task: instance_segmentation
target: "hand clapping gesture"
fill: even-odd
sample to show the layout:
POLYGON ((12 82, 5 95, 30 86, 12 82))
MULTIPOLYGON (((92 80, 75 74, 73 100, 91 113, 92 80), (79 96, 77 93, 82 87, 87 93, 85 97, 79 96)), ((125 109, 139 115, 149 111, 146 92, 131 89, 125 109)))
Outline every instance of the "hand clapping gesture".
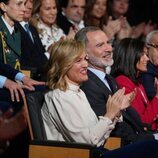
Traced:
POLYGON ((105 117, 107 117, 111 119, 112 120, 114 120, 115 117, 118 116, 121 111, 122 110, 123 110, 130 106, 131 103, 135 97, 135 91, 132 92, 126 95, 124 94, 125 92, 125 88, 121 88, 123 89, 119 89, 116 93, 115 92, 113 96, 109 96, 106 106, 107 112, 106 111, 105 117))

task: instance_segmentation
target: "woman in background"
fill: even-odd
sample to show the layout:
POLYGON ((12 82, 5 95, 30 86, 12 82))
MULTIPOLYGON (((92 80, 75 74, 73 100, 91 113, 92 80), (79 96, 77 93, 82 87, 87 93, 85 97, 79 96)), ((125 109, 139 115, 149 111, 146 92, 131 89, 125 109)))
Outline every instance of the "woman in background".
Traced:
POLYGON ((157 130, 158 128, 157 118, 158 112, 158 89, 154 98, 150 102, 147 97, 145 90, 139 78, 139 73, 143 71, 147 71, 147 63, 149 59, 147 55, 147 48, 145 47, 145 43, 137 39, 127 38, 122 40, 119 45, 115 47, 114 52, 114 63, 112 67, 112 75, 117 78, 116 79, 116 80, 120 86, 121 87, 125 87, 126 93, 126 94, 131 93, 134 89, 136 92, 136 96, 131 105, 133 106, 140 116, 141 119, 143 123, 147 123, 151 126, 153 130, 157 130))
MULTIPOLYGON (((57 4, 58 4, 57 0, 35 0, 33 4, 33 15, 30 21, 36 28, 37 29, 42 42, 45 47, 46 50, 48 50, 49 46, 55 42, 56 42, 62 38, 65 38, 66 36, 61 28, 58 27, 56 23, 57 9, 57 4)), ((68 38, 73 38, 75 34, 75 30, 71 29, 68 35, 68 38)))

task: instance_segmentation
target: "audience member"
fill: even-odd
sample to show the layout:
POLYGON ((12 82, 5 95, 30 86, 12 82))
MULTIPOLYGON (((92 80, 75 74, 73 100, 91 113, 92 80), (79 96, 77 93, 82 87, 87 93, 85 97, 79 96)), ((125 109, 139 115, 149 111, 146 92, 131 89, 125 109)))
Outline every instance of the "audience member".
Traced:
POLYGON ((106 0, 86 0, 86 5, 85 10, 84 21, 87 26, 96 26, 101 28, 102 29, 103 29, 103 25, 105 24, 107 19, 106 8, 106 0))
MULTIPOLYGON (((31 23, 35 26, 38 31, 40 37, 43 45, 44 45, 46 50, 48 50, 49 46, 55 42, 56 42, 62 38, 65 38, 66 36, 61 28, 60 29, 56 23, 57 7, 57 0, 36 0, 38 1, 34 1, 33 17, 31 19, 31 23)), ((75 33, 74 30, 70 29, 72 30, 69 31, 68 38, 73 38, 75 33)))
POLYGON ((136 91, 136 96, 132 103, 132 105, 138 113, 139 114, 142 121, 143 122, 149 124, 152 128, 153 130, 157 130, 158 126, 157 122, 158 108, 158 94, 156 94, 154 98, 150 101, 148 99, 144 88, 139 79, 139 73, 143 71, 147 71, 147 64, 149 60, 147 56, 147 49, 145 46, 144 42, 142 42, 137 39, 136 39, 127 38, 122 40, 114 50, 114 63, 112 69, 112 73, 116 79, 120 87, 125 87, 126 91, 126 95, 127 94, 134 90, 136 91))
MULTIPOLYGON (((107 34, 109 39, 115 38, 113 37, 123 28, 125 20, 123 17, 119 18, 115 20, 114 21, 110 15, 109 18, 107 12, 106 7, 107 9, 106 4, 107 0, 87 0, 86 3, 85 14, 84 19, 86 26, 96 26, 101 28, 107 34)), ((122 38, 127 35, 122 33, 122 37, 119 38, 122 38)))
MULTIPOLYGON (((119 38, 118 36, 119 39, 123 39, 122 36, 130 37, 135 38, 147 36, 145 35, 156 27, 154 23, 154 25, 150 22, 152 21, 146 22, 148 23, 142 22, 136 25, 131 27, 129 24, 128 20, 126 20, 125 24, 124 22, 123 34, 122 31, 118 34, 119 38)), ((107 0, 107 13, 110 17, 111 15, 113 19, 117 19, 121 17, 122 17, 122 16, 127 18, 127 14, 129 9, 130 2, 131 3, 133 2, 130 0, 107 0)))
POLYGON ((39 82, 32 79, 26 76, 17 70, 13 69, 11 66, 6 64, 0 63, 0 100, 7 101, 11 100, 12 102, 16 101, 19 102, 20 100, 20 94, 23 98, 25 96, 24 92, 22 88, 27 89, 31 91, 35 90, 35 85, 45 85, 45 82, 39 82), (8 89, 10 93, 10 98, 7 94, 7 98, 6 96, 5 89, 2 89, 4 88, 8 89), (14 81, 19 81, 22 83, 18 83, 14 81), (4 100, 5 99, 7 100, 4 100))
POLYGON ((147 67, 147 72, 142 72, 140 76, 142 81, 142 83, 144 87, 147 94, 149 100, 152 100, 155 96, 157 92, 158 86, 157 80, 158 76, 158 30, 155 30, 146 35, 146 45, 148 50, 148 54, 149 60, 147 67))
POLYGON ((60 28, 62 28, 62 29, 66 35, 67 35, 70 30, 75 30, 75 32, 79 30, 84 27, 85 27, 83 19, 84 15, 85 7, 86 3, 85 0, 60 0, 60 10, 57 16, 57 23, 60 28))
MULTIPOLYGON (((7 122, 3 122, 0 126, 0 135, 3 137, 9 137, 15 136, 15 138, 10 140, 9 139, 10 143, 3 155, 4 158, 13 156, 14 157, 19 158, 24 157, 22 158, 27 158, 28 150, 29 139, 28 128, 26 128, 26 120, 24 120, 23 109, 22 111, 23 102, 22 98, 25 96, 24 91, 24 89, 31 91, 35 90, 37 84, 38 85, 45 85, 45 83, 36 81, 30 78, 29 78, 17 70, 13 69, 10 65, 4 64, 0 62, 0 102, 6 102, 11 106, 13 110, 13 115, 9 118, 11 119, 6 119, 7 122), (18 83, 14 81, 19 81, 22 83, 18 83), (11 131, 8 133, 6 132, 11 131)), ((0 110, 5 111, 10 107, 3 103, 1 107, 0 105, 0 110)), ((43 87, 37 87, 38 89, 43 87)))
POLYGON ((31 76, 33 79, 40 80, 44 80, 44 69, 48 59, 47 60, 46 54, 47 56, 48 52, 46 53, 44 46, 43 46, 39 37, 39 35, 36 29, 30 24, 28 22, 32 15, 33 4, 33 0, 27 0, 25 5, 26 7, 23 21, 19 23, 15 23, 18 28, 21 34, 21 57, 20 59, 21 69, 26 69, 31 70, 31 76))
MULTIPOLYGON (((100 28, 94 27, 86 27, 82 29, 75 35, 75 39, 78 41, 82 41, 84 43, 86 51, 89 57, 88 62, 88 80, 82 83, 81 88, 85 93, 88 100, 92 108, 98 117, 103 116, 106 111, 106 109, 105 105, 107 102, 109 95, 111 95, 115 93, 119 88, 115 80, 112 76, 108 75, 106 71, 107 70, 107 66, 111 66, 113 64, 112 53, 112 49, 109 43, 108 44, 108 39, 106 35, 100 28)), ((114 130, 112 131, 111 135, 113 136, 117 136, 121 137, 121 144, 123 145, 130 144, 136 141, 143 140, 153 140, 154 138, 153 132, 144 130, 144 125, 141 121, 139 116, 135 110, 130 106, 124 111, 122 111, 123 118, 123 122, 117 123, 114 130)))
POLYGON ((48 85, 50 89, 45 95, 45 100, 42 108, 42 112, 44 124, 46 131, 47 139, 52 140, 64 141, 69 142, 80 142, 85 143, 96 144, 98 149, 101 153, 102 157, 115 157, 120 158, 128 156, 130 158, 144 156, 142 157, 147 157, 147 154, 155 158, 157 154, 157 148, 158 142, 154 141, 148 141, 139 143, 134 145, 130 145, 120 149, 111 151, 106 150, 102 146, 114 127, 119 118, 120 114, 120 110, 128 107, 130 103, 130 99, 133 101, 134 93, 124 95, 124 88, 119 90, 112 96, 110 96, 107 102, 107 109, 106 113, 98 118, 97 117, 91 108, 83 91, 79 88, 80 84, 88 79, 87 72, 87 56, 85 52, 83 44, 79 42, 72 40, 64 40, 56 43, 50 50, 51 54, 48 65, 48 85), (69 112, 72 115, 68 115, 69 112))
POLYGON ((1 14, 0 21, 0 61, 6 64, 8 64, 15 68, 17 68, 20 59, 21 53, 21 39, 19 30, 14 26, 16 20, 18 22, 23 20, 23 16, 25 11, 25 6, 26 0, 21 0, 19 3, 19 0, 0 0, 0 9, 2 16, 1 14))

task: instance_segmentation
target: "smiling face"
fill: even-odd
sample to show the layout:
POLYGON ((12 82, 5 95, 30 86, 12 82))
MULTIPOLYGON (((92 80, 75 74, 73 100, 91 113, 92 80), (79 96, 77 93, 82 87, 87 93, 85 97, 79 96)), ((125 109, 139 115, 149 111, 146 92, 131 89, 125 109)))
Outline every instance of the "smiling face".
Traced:
POLYGON ((111 66, 113 63, 113 59, 112 48, 110 44, 108 42, 108 38, 103 31, 99 30, 91 32, 89 32, 87 33, 87 37, 88 41, 86 44, 86 50, 88 54, 89 60, 90 65, 91 65, 97 69, 104 71, 106 66, 111 66))
POLYGON ((50 26, 54 24, 56 20, 57 10, 56 4, 55 0, 42 0, 42 3, 40 8, 39 15, 41 19, 46 25, 50 26))
POLYGON ((143 72, 147 71, 147 64, 149 60, 148 56, 147 55, 147 48, 144 48, 144 51, 141 57, 140 56, 140 60, 137 62, 136 67, 138 71, 142 71, 143 72))
POLYGON ((84 52, 80 57, 79 56, 68 71, 65 77, 66 81, 73 84, 78 85, 79 85, 83 82, 87 80, 88 80, 87 71, 88 64, 87 60, 87 56, 84 52))
POLYGON ((96 2, 93 7, 92 11, 92 15, 96 17, 97 18, 102 18, 104 16, 106 8, 106 0, 96 0, 96 2))

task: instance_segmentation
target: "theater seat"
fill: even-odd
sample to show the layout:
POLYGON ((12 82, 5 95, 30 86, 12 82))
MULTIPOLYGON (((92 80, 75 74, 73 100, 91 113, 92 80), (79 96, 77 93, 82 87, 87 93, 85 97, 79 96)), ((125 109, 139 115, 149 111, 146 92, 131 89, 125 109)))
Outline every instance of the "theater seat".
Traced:
MULTIPOLYGON (((94 145, 82 143, 70 143, 58 141, 47 140, 44 126, 41 113, 41 108, 43 104, 45 91, 39 91, 37 92, 33 92, 26 95, 26 99, 24 101, 26 112, 31 138, 31 142, 29 148, 29 158, 72 158, 98 158, 101 156, 96 149, 96 146, 94 145)), ((110 150, 112 150, 120 147, 120 138, 110 137, 105 144, 104 147, 110 150)))
POLYGON ((96 146, 95 145, 80 143, 70 143, 58 141, 48 140, 46 140, 46 135, 42 118, 41 112, 41 108, 43 103, 44 95, 45 92, 33 92, 29 94, 26 95, 26 99, 24 101, 29 128, 31 137, 31 141, 29 147, 29 158, 99 158, 100 153, 99 153, 95 150, 96 146))

